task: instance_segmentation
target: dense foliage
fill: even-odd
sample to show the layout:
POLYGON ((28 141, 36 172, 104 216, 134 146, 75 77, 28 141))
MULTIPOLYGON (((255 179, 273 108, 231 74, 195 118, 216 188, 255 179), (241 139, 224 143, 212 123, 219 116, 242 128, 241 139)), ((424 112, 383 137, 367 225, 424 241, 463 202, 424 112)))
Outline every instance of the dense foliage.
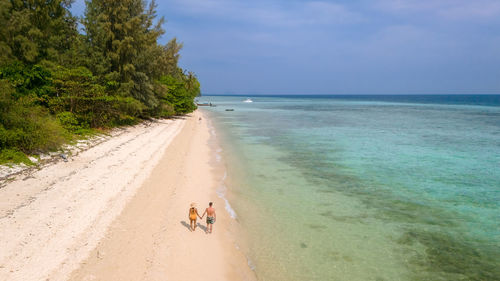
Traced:
POLYGON ((165 32, 162 28, 163 18, 157 18, 155 0, 148 4, 142 0, 88 0, 84 18, 78 19, 70 14, 69 8, 72 0, 0 0, 0 95, 0 163, 11 161, 28 161, 24 155, 55 149, 75 135, 86 134, 97 128, 105 128, 134 123, 145 118, 159 118, 192 112, 196 107, 193 100, 200 92, 200 84, 195 76, 178 67, 179 52, 182 47, 175 38, 165 45, 158 44, 158 39, 165 32), (83 25, 83 32, 78 33, 78 21, 83 25))

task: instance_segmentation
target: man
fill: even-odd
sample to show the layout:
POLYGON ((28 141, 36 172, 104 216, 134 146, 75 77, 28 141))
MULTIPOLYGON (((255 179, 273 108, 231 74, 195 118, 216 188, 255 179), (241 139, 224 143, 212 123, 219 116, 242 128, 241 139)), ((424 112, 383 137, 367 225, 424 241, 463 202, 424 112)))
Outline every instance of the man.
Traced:
POLYGON ((216 220, 216 215, 215 208, 212 207, 213 203, 211 202, 209 202, 209 207, 207 208, 206 209, 202 216, 202 219, 204 216, 206 212, 207 216, 206 222, 207 224, 207 231, 208 233, 212 233, 212 227, 216 220))

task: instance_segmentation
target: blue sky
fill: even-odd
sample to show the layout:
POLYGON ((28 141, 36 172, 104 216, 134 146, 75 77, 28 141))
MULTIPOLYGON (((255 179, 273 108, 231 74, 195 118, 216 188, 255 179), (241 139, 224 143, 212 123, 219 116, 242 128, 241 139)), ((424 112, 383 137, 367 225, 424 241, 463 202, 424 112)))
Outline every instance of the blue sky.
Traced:
MULTIPOLYGON (((203 94, 454 94, 500 94, 500 0, 371 0, 307 1, 283 0, 270 1, 212 0, 158 0, 158 14, 166 18, 165 35, 161 40, 163 44, 174 36, 184 43, 180 65, 196 73, 201 83, 203 94)), ((73 12, 78 15, 82 14, 85 6, 84 1, 78 0, 73 4, 73 12)))

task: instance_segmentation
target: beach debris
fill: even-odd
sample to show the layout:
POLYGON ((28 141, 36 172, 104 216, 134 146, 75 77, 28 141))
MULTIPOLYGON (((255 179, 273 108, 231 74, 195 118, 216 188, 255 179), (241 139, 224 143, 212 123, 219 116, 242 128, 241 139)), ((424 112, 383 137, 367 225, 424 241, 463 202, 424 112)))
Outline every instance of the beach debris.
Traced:
POLYGON ((28 156, 28 158, 31 162, 36 163, 38 162, 38 159, 37 158, 32 156, 28 156))
POLYGON ((65 161, 63 162, 68 162, 68 159, 66 154, 62 153, 61 152, 60 157, 65 161))

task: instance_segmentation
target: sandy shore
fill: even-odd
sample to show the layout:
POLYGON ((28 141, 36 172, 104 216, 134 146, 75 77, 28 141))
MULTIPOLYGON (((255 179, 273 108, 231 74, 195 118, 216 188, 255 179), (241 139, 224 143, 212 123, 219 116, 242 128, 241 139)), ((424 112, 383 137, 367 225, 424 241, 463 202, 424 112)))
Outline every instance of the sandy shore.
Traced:
POLYGON ((218 198, 215 192, 220 176, 211 164, 213 153, 209 145, 210 133, 205 119, 199 111, 182 120, 156 122, 149 126, 142 125, 130 128, 128 132, 81 153, 71 161, 58 163, 33 173, 28 177, 11 182, 0 190, 0 280, 203 280, 254 280, 254 274, 247 266, 245 257, 235 246, 231 231, 231 219, 224 209, 224 202, 218 198), (214 201, 218 217, 213 234, 206 234, 200 226, 195 232, 189 232, 187 218, 188 206, 192 201, 197 202, 201 211, 209 201, 214 201))

